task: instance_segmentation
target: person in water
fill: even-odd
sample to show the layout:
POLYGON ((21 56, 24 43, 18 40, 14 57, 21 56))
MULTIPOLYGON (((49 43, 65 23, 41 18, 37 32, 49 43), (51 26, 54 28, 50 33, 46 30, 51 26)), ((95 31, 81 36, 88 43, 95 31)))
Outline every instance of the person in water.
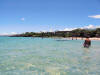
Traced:
POLYGON ((83 47, 89 48, 91 45, 91 39, 90 41, 89 37, 86 37, 85 41, 83 45, 85 46, 83 47))

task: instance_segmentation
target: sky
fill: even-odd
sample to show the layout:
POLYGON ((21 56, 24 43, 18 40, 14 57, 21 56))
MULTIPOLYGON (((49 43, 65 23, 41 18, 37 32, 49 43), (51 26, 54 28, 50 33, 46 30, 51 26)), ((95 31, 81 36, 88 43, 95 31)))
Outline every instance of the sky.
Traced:
POLYGON ((69 30, 74 28, 87 27, 99 27, 100 25, 100 0, 0 0, 0 34, 5 34, 10 33, 15 34, 15 33, 32 32, 48 31, 63 30, 69 30))

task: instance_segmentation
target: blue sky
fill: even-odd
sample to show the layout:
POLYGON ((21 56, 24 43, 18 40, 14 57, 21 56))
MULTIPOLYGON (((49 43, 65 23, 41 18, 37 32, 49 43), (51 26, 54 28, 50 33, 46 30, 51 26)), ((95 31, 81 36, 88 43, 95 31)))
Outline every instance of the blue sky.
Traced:
POLYGON ((36 31, 34 32, 45 31, 49 31, 50 29, 57 30, 62 30, 66 28, 74 28, 83 27, 91 24, 95 26, 99 26, 100 24, 100 0, 0 0, 0 33, 6 33, 15 32, 19 33, 26 32, 36 31))

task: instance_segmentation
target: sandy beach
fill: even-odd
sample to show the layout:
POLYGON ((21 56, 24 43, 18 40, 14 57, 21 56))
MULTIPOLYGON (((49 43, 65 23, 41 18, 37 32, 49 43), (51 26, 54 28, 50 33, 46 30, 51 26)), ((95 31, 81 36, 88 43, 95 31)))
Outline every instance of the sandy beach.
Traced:
MULTIPOLYGON (((76 37, 78 38, 74 37, 73 36, 73 40, 77 39, 78 41, 78 39, 81 40, 85 40, 87 38, 76 37)), ((100 38, 94 37, 92 38, 88 38, 91 40, 100 40, 100 38)), ((69 38, 72 39, 72 37, 69 38)))
MULTIPOLYGON (((60 37, 52 37, 56 39, 67 40, 73 40, 71 39, 76 40, 85 40, 87 38, 77 37, 64 37, 66 38, 60 37)), ((88 39, 93 40, 98 40, 99 42, 100 38, 94 37, 88 39)))

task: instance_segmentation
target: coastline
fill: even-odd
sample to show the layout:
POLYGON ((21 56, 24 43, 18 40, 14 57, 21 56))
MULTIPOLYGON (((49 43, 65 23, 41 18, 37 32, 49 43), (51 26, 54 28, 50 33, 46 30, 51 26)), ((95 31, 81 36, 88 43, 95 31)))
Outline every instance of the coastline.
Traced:
MULTIPOLYGON (((53 38, 58 39, 56 38, 60 39, 65 40, 71 39, 69 40, 85 40, 87 38, 77 37, 50 37, 53 38)), ((100 41, 100 38, 94 37, 88 38, 91 40, 96 40, 100 41)))
MULTIPOLYGON (((77 37, 69 37, 71 40, 73 38, 73 40, 77 40, 75 39, 80 40, 85 40, 86 38, 79 37, 75 38, 77 37)), ((88 39, 92 40, 100 40, 100 38, 94 37, 88 39)))
MULTIPOLYGON (((70 39, 70 40, 85 40, 86 38, 82 38, 82 37, 40 37, 40 38, 54 38, 54 39, 62 39, 62 40, 67 40, 70 39)), ((97 38, 97 37, 90 37, 89 39, 91 40, 99 40, 100 41, 100 37, 97 38)), ((0 37, 12 37, 12 36, 0 36, 0 37)), ((13 37, 21 37, 21 36, 13 36, 13 37)), ((23 37, 23 36, 22 36, 23 37)))

